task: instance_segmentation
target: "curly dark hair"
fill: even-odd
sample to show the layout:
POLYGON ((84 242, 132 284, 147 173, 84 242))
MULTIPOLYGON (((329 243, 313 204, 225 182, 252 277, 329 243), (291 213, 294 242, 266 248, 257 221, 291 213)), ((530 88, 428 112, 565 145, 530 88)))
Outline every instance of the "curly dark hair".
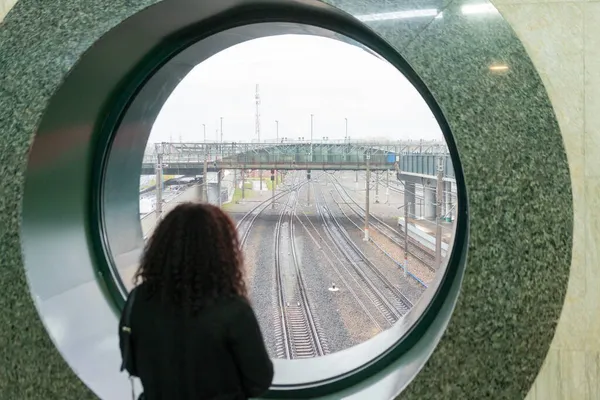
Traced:
POLYGON ((146 246, 140 266, 134 277, 135 284, 142 280, 150 297, 158 293, 162 301, 167 302, 193 313, 197 312, 210 302, 222 297, 240 296, 247 299, 246 287, 243 274, 243 257, 237 230, 232 220, 219 208, 208 204, 184 203, 174 208, 158 225, 146 246))

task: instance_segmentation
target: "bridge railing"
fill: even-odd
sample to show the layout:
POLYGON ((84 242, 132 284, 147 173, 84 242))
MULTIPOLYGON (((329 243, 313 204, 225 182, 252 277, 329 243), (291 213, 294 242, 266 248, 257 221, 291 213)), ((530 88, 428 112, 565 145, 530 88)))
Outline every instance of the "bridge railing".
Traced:
MULTIPOLYGON (((373 164, 389 164, 392 166, 397 160, 395 155, 391 153, 379 152, 369 155, 362 153, 358 154, 354 153, 350 153, 342 154, 338 152, 332 152, 321 148, 313 150, 312 154, 300 151, 294 152, 282 152, 276 151, 252 152, 233 154, 211 154, 207 155, 201 154, 171 154, 162 156, 162 161, 163 165, 174 164, 195 164, 202 163, 206 160, 210 163, 218 163, 222 165, 234 165, 238 167, 248 164, 270 164, 281 163, 285 164, 294 163, 302 164, 307 163, 344 164, 350 163, 355 164, 366 165, 367 161, 373 164)), ((157 156, 144 156, 144 164, 157 163, 158 161, 157 156)))
MULTIPOLYGON (((437 174, 437 159, 444 156, 444 177, 454 178, 451 158, 444 143, 435 142, 436 149, 430 145, 426 152, 421 152, 423 141, 417 144, 397 143, 302 143, 212 143, 172 144, 164 147, 166 152, 160 155, 164 168, 177 169, 201 169, 206 159, 209 169, 220 168, 250 169, 255 168, 265 169, 283 166, 287 169, 301 168, 358 169, 366 169, 367 159, 372 169, 396 169, 396 162, 400 171, 432 176, 437 174)), ((145 171, 158 163, 158 154, 145 154, 143 162, 145 171)))
POLYGON ((261 142, 232 142, 160 143, 153 146, 148 146, 146 155, 154 155, 158 153, 166 155, 171 154, 224 154, 228 155, 246 152, 254 152, 278 148, 301 148, 312 147, 329 148, 344 152, 365 152, 368 148, 372 151, 380 150, 397 154, 410 154, 414 153, 425 154, 445 154, 449 152, 445 141, 402 140, 398 141, 336 140, 297 141, 280 139, 279 141, 261 142))

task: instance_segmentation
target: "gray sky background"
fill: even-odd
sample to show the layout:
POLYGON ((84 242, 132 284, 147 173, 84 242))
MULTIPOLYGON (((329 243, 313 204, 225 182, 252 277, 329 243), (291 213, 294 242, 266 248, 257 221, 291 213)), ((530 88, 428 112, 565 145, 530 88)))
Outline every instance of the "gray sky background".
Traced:
POLYGON ((286 137, 296 139, 301 136, 308 140, 310 136, 310 113, 314 114, 314 138, 344 139, 345 133, 344 117, 348 118, 348 134, 353 139, 407 139, 443 140, 442 133, 426 103, 401 73, 388 63, 358 48, 335 40, 311 36, 285 35, 254 40, 230 48, 212 57, 199 65, 180 83, 164 105, 152 130, 149 142, 173 141, 196 142, 203 140, 203 124, 206 124, 207 141, 216 141, 220 122, 218 118, 223 117, 223 141, 255 141, 255 83, 260 84, 261 106, 261 141, 276 138, 275 120, 279 120, 279 138, 286 137))

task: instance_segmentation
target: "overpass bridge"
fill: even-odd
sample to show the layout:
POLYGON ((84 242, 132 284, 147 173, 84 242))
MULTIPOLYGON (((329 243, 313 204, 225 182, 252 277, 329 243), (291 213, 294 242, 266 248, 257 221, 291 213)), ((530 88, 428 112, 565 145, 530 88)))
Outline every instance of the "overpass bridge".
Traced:
MULTIPOLYGON (((367 175, 384 171, 395 171, 398 180, 403 182, 405 218, 416 217, 434 220, 440 210, 443 216, 451 217, 453 213, 455 175, 449 151, 445 142, 435 141, 399 141, 395 142, 341 141, 280 141, 282 142, 244 143, 235 142, 177 143, 157 143, 144 156, 141 173, 145 175, 159 174, 164 175, 196 176, 216 173, 216 192, 221 193, 222 170, 240 170, 242 181, 247 170, 300 170, 367 171, 367 175), (421 185, 423 189, 423 200, 416 199, 416 185, 421 185)), ((199 198, 208 199, 208 184, 204 183, 200 188, 199 198)), ((157 204, 161 204, 161 189, 157 193, 157 204)), ((244 198, 244 188, 242 184, 242 198, 244 198)), ((236 180, 234 172, 234 186, 236 180)), ((162 181, 159 177, 156 182, 162 181)))
POLYGON ((250 143, 228 142, 218 143, 156 143, 152 151, 144 155, 141 174, 146 175, 153 175, 160 169, 164 175, 203 175, 205 170, 209 172, 216 172, 227 169, 252 170, 330 170, 349 171, 368 170, 375 171, 396 170, 399 180, 421 184, 425 181, 438 179, 438 159, 443 167, 442 179, 447 182, 455 182, 455 177, 451 159, 446 143, 439 141, 399 141, 395 142, 339 141, 283 141, 276 143, 250 143))

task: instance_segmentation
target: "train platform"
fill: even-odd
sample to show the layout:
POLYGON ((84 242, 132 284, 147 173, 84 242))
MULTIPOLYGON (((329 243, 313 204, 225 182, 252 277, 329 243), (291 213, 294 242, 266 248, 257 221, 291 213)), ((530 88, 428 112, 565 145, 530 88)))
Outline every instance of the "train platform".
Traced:
MULTIPOLYGON (((423 219, 409 218, 409 222, 417 227, 421 230, 434 237, 436 233, 436 224, 435 222, 423 219)), ((454 231, 454 222, 441 222, 442 228, 442 241, 449 244, 452 239, 454 231)))
MULTIPOLYGON (((399 217, 404 217, 403 203, 404 205, 403 194, 396 191, 390 191, 386 196, 386 188, 380 185, 378 197, 375 194, 375 189, 371 187, 369 198, 370 196, 369 212, 378 217, 395 226, 399 217), (380 203, 375 203, 377 198, 380 203)), ((353 174, 341 174, 335 177, 350 196, 359 204, 364 208, 366 191, 363 182, 356 184, 353 174)), ((409 218, 409 222, 424 232, 435 237, 436 227, 436 222, 427 220, 415 218, 409 218)), ((448 244, 452 242, 454 230, 454 222, 442 221, 442 241, 448 244)), ((334 186, 329 182, 330 190, 335 191, 334 186)))

